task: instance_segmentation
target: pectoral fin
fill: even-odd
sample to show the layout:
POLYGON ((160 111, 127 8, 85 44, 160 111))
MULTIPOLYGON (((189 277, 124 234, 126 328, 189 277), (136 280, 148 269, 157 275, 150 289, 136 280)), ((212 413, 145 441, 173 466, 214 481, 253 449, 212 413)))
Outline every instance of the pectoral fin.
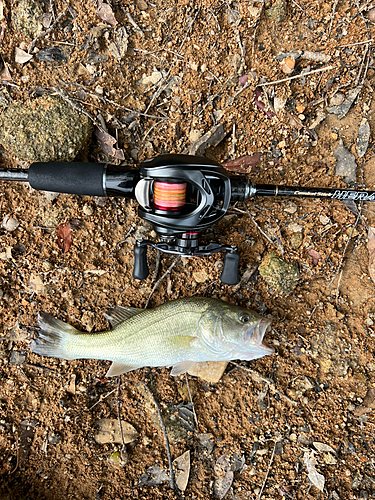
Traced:
POLYGON ((110 367, 106 375, 106 377, 108 377, 117 376, 127 372, 135 370, 143 367, 143 364, 142 366, 136 365, 125 364, 117 362, 113 362, 110 367))
POLYGON ((175 376, 183 374, 193 367, 196 363, 196 361, 183 361, 173 365, 173 367, 170 374, 171 376, 175 376))

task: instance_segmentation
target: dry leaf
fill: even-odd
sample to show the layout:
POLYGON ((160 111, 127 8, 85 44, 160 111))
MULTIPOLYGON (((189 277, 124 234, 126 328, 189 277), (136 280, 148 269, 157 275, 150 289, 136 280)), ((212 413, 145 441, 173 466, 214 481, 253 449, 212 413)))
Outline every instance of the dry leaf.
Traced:
POLYGON ((121 27, 114 30, 113 35, 113 41, 109 44, 108 49, 111 54, 118 60, 121 60, 125 55, 127 51, 128 45, 128 35, 126 31, 125 27, 121 27))
POLYGON ((72 374, 70 379, 69 384, 66 389, 69 394, 75 395, 76 393, 76 375, 74 374, 72 374))
POLYGON ((242 469, 245 463, 245 458, 238 453, 234 452, 235 453, 226 453, 220 457, 217 461, 214 466, 214 471, 216 478, 214 484, 214 493, 220 500, 224 498, 231 486, 234 478, 234 472, 238 471, 242 469))
POLYGON ((117 21, 115 17, 112 9, 110 5, 106 3, 102 2, 98 2, 99 6, 98 10, 96 11, 98 16, 104 21, 111 25, 111 26, 115 26, 117 25, 117 21))
POLYGON ((368 241, 369 263, 369 274, 373 282, 375 283, 375 228, 373 228, 369 226, 368 233, 368 241))
POLYGON ((349 91, 347 96, 344 100, 340 105, 327 108, 328 112, 331 113, 336 114, 340 120, 346 115, 357 97, 362 88, 362 85, 359 86, 349 91))
POLYGON ((198 377, 211 383, 217 383, 221 378, 227 366, 228 362, 226 361, 209 361, 205 362, 199 362, 194 364, 188 371, 190 375, 198 377))
POLYGON ((371 409, 375 409, 375 389, 371 388, 367 391, 367 392, 363 400, 363 401, 362 405, 357 406, 354 411, 353 414, 358 417, 362 416, 366 413, 371 409))
POLYGON ((248 83, 248 75, 243 75, 239 77, 239 84, 242 88, 243 87, 248 83))
POLYGON ((57 240, 57 244, 60 249, 65 253, 68 251, 72 244, 72 239, 70 223, 68 222, 64 222, 66 223, 60 223, 57 228, 56 232, 57 240))
POLYGON ((267 103, 265 95, 261 89, 257 88, 254 93, 254 101, 255 105, 267 115, 267 117, 271 119, 277 115, 270 109, 270 105, 267 103))
POLYGON ((3 81, 11 81, 12 79, 9 71, 8 66, 3 59, 1 55, 0 56, 0 80, 3 81))
POLYGON ((101 129, 97 127, 95 131, 95 134, 98 140, 98 143, 103 152, 110 156, 114 157, 121 160, 125 159, 123 151, 121 149, 117 149, 113 147, 117 140, 108 133, 101 129))
POLYGON ((361 121, 358 132, 356 143, 356 148, 358 157, 361 158, 364 156, 367 150, 371 133, 369 124, 367 119, 363 118, 361 121))
POLYGON ((190 469, 190 451, 188 450, 173 461, 173 465, 175 472, 175 480, 178 487, 180 491, 185 491, 187 486, 189 477, 190 469))
MULTIPOLYGON (((117 419, 102 419, 97 421, 98 433, 94 437, 95 441, 100 444, 113 443, 122 444, 122 440, 119 423, 117 419)), ((127 422, 121 421, 122 431, 123 436, 125 444, 132 442, 136 440, 139 434, 131 424, 127 422)))
POLYGON ((334 449, 330 446, 324 443, 320 442, 313 442, 314 447, 316 448, 318 452, 325 452, 336 453, 334 449))
POLYGON ((43 294, 45 291, 45 286, 42 279, 40 275, 32 274, 29 281, 28 286, 28 292, 30 293, 43 294))
POLYGON ((33 55, 26 52, 20 48, 16 47, 15 50, 15 62, 19 64, 22 64, 27 62, 31 60, 33 56, 33 55))
POLYGON ((145 486, 143 485, 152 486, 156 486, 165 482, 170 481, 170 476, 165 470, 161 470, 160 467, 155 465, 148 468, 145 473, 140 476, 137 486, 145 486))
POLYGON ((357 167, 354 155, 350 151, 344 147, 341 137, 339 143, 333 153, 337 161, 335 168, 335 175, 343 176, 343 181, 347 184, 351 183, 356 182, 356 167, 357 167))
POLYGON ((314 456, 315 452, 310 453, 306 452, 304 454, 304 462, 308 472, 308 477, 311 483, 321 491, 323 492, 325 483, 325 477, 316 470, 315 466, 317 462, 314 456))
POLYGON ((230 171, 240 173, 247 173, 251 172, 252 168, 250 167, 257 165, 262 159, 262 155, 259 151, 253 155, 249 155, 238 158, 234 160, 229 161, 222 164, 224 168, 230 171))

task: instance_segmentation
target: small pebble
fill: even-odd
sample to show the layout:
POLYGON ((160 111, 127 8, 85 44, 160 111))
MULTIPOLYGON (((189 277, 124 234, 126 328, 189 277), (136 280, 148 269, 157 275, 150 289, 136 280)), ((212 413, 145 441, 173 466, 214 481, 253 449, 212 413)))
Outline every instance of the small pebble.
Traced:
POLYGON ((288 57, 280 61, 280 68, 284 73, 288 75, 292 73, 293 73, 295 66, 295 60, 292 58, 288 57))
POLYGON ((371 9, 370 9, 368 13, 368 17, 369 21, 374 22, 375 22, 375 9, 373 8, 371 9))
POLYGON ((326 216, 322 215, 319 218, 320 222, 324 225, 326 225, 330 223, 330 218, 326 216))
POLYGON ((146 11, 148 7, 148 6, 147 2, 143 0, 138 0, 136 6, 137 4, 137 8, 142 11, 146 11))
POLYGON ((25 362, 26 358, 26 352, 24 351, 12 351, 10 358, 10 364, 14 366, 22 365, 25 362))
POLYGON ((93 209, 89 204, 85 204, 83 207, 83 213, 88 216, 90 216, 94 213, 93 209))
POLYGON ((15 230, 19 226, 19 222, 14 218, 13 218, 8 215, 6 216, 5 216, 2 222, 2 227, 7 231, 11 232, 15 230))
POLYGON ((345 98, 345 96, 343 93, 339 92, 336 93, 336 94, 329 99, 329 105, 332 106, 337 106, 341 105, 345 98))

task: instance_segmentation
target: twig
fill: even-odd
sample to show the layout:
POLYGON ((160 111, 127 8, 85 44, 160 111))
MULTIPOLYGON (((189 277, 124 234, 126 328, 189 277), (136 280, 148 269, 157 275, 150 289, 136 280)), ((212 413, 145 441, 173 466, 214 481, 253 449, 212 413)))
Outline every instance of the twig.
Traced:
POLYGON ((329 37, 331 32, 335 15, 338 2, 338 0, 335 0, 332 11, 330 24, 328 32, 328 37, 329 37))
POLYGON ((153 294, 163 280, 170 272, 177 263, 180 257, 178 255, 167 270, 155 284, 149 296, 145 305, 145 308, 147 308, 149 304, 151 298, 153 294))
MULTIPOLYGON (((115 392, 119 390, 118 388, 114 389, 105 395, 104 396, 100 395, 99 400, 92 405, 92 406, 88 408, 88 410, 92 410, 95 406, 102 402, 103 402, 104 398, 105 399, 115 392)), ((126 385, 125 383, 120 386, 122 387, 126 385)))
POLYGON ((122 8, 122 9, 126 16, 129 22, 140 35, 142 37, 144 37, 144 33, 134 20, 129 12, 124 9, 126 8, 122 8))
POLYGON ((152 105, 155 99, 164 91, 168 84, 168 80, 171 73, 172 69, 176 63, 179 55, 184 45, 186 40, 189 35, 193 25, 200 11, 200 8, 199 8, 194 18, 191 22, 190 25, 186 31, 186 33, 182 42, 178 50, 178 55, 176 55, 166 75, 161 81, 161 83, 158 90, 154 93, 144 113, 148 113, 148 111, 152 105), (162 88, 162 85, 165 81, 165 84, 162 88))
POLYGON ((122 375, 118 376, 117 396, 116 400, 117 412, 118 421, 120 429, 120 432, 122 444, 121 455, 121 459, 125 461, 127 456, 126 446, 125 444, 122 425, 120 415, 120 400, 119 400, 121 384, 121 376, 122 375))
POLYGON ((68 14, 69 10, 67 8, 67 10, 60 14, 48 29, 45 31, 36 36, 36 37, 30 44, 27 50, 28 54, 32 51, 35 46, 37 41, 42 38, 49 34, 55 27, 62 18, 67 14, 68 14))
POLYGON ((169 466, 170 472, 170 476, 171 480, 170 483, 172 490, 176 490, 172 461, 171 454, 168 437, 162 416, 159 406, 156 400, 151 391, 145 383, 141 381, 142 385, 144 386, 153 402, 156 408, 165 440, 169 466))
POLYGON ((253 62, 253 58, 255 50, 255 45, 257 32, 259 27, 259 22, 264 8, 265 2, 265 0, 263 0, 260 7, 259 13, 255 22, 255 28, 253 36, 252 45, 251 57, 250 58, 251 63, 253 62))
MULTIPOLYGON (((278 248, 278 245, 273 242, 269 236, 263 231, 249 211, 246 205, 244 204, 245 209, 247 214, 255 225, 259 231, 271 244, 277 248, 278 248)), ((232 207, 233 210, 239 211, 241 210, 234 208, 236 207, 232 207)))
POLYGON ((157 249, 156 260, 155 265, 155 269, 152 278, 152 282, 154 282, 156 281, 159 270, 161 258, 161 253, 159 249, 157 249))
POLYGON ((100 122, 92 115, 83 108, 79 106, 70 98, 69 98, 61 91, 55 87, 51 87, 52 90, 64 100, 74 109, 88 117, 93 123, 101 129, 102 129, 100 122))
POLYGON ((261 381, 267 383, 270 389, 271 390, 276 394, 283 398, 287 401, 293 406, 297 406, 298 402, 294 401, 284 394, 277 390, 274 383, 269 379, 265 377, 264 377, 256 371, 249 368, 243 366, 233 361, 229 362, 234 365, 238 368, 242 369, 247 372, 251 374, 252 376, 253 381, 258 382, 258 383, 261 381))
POLYGON ((281 83, 291 80, 299 78, 302 78, 309 75, 321 72, 326 71, 332 70, 337 68, 337 66, 327 66, 325 67, 316 69, 302 74, 296 75, 286 78, 270 82, 262 83, 260 83, 256 86, 261 86, 261 87, 278 84, 281 83))
POLYGON ((341 269, 346 252, 348 246, 351 239, 353 233, 358 223, 361 218, 361 214, 358 214, 357 218, 352 228, 351 232, 344 248, 342 256, 337 270, 333 277, 327 286, 327 287, 331 286, 341 269))
POLYGON ((193 414, 197 430, 198 430, 199 425, 198 423, 197 416, 195 411, 195 407, 193 402, 191 393, 188 381, 187 373, 185 371, 185 378, 188 391, 190 401, 192 405, 193 410, 193 414))
POLYGON ((342 45, 338 47, 340 48, 344 48, 354 46, 365 44, 368 44, 374 41, 375 41, 375 39, 371 38, 373 39, 371 39, 364 41, 354 43, 350 44, 342 45))
MULTIPOLYGON (((365 48, 364 54, 362 58, 361 65, 356 78, 354 85, 354 87, 357 87, 361 78, 362 71, 365 65, 365 62, 367 57, 369 46, 370 45, 366 45, 365 48)), ((367 72, 369 61, 370 60, 367 60, 366 69, 363 74, 362 81, 361 85, 362 85, 365 79, 367 72)))
POLYGON ((302 12, 306 12, 305 11, 295 0, 292 0, 292 3, 298 7, 302 12))
MULTIPOLYGON (((135 110, 119 104, 112 100, 99 95, 99 94, 93 92, 87 87, 81 84, 74 82, 68 82, 61 79, 59 81, 65 85, 71 85, 80 88, 84 90, 90 95, 96 98, 105 103, 108 103, 118 108, 130 112, 128 113, 133 113, 138 116, 141 116, 154 119, 165 120, 169 120, 169 117, 154 115, 149 114, 140 112, 139 110, 135 110)), ((87 102, 84 104, 93 105, 92 103, 87 102)), ((122 97, 125 98, 126 96, 122 97)))
POLYGON ((116 245, 113 250, 109 253, 109 257, 110 256, 115 252, 116 252, 121 245, 125 242, 132 232, 136 229, 137 225, 134 223, 133 223, 128 231, 125 235, 123 239, 118 243, 116 245))
POLYGON ((372 0, 368 0, 365 4, 360 7, 357 3, 358 12, 350 19, 350 22, 354 20, 358 15, 362 14, 363 10, 370 4, 372 0))
POLYGON ((277 441, 275 441, 274 447, 272 453, 270 460, 270 461, 266 474, 261 490, 258 497, 258 500, 260 500, 264 489, 266 484, 271 467, 274 458, 277 441))

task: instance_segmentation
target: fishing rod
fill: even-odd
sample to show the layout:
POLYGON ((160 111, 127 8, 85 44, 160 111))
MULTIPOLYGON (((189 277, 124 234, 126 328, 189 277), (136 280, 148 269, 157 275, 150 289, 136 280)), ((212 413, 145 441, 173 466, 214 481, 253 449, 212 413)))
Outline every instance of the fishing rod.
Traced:
POLYGON ((72 162, 68 163, 50 162, 32 163, 28 169, 0 169, 0 181, 15 181, 28 182, 33 189, 78 195, 101 196, 118 196, 137 200, 139 216, 152 224, 159 238, 158 242, 147 240, 137 241, 134 248, 134 260, 133 277, 140 280, 145 279, 149 273, 147 261, 147 247, 154 247, 162 252, 186 257, 210 255, 225 250, 224 262, 221 279, 224 284, 233 285, 238 282, 238 272, 239 254, 236 246, 221 245, 217 243, 201 244, 200 239, 201 234, 225 215, 231 202, 244 201, 255 196, 324 198, 329 199, 363 201, 375 201, 375 191, 362 191, 330 188, 310 188, 257 184, 253 184, 246 176, 229 174, 220 164, 207 158, 187 155, 164 154, 145 161, 136 169, 104 163, 90 163, 72 162))

